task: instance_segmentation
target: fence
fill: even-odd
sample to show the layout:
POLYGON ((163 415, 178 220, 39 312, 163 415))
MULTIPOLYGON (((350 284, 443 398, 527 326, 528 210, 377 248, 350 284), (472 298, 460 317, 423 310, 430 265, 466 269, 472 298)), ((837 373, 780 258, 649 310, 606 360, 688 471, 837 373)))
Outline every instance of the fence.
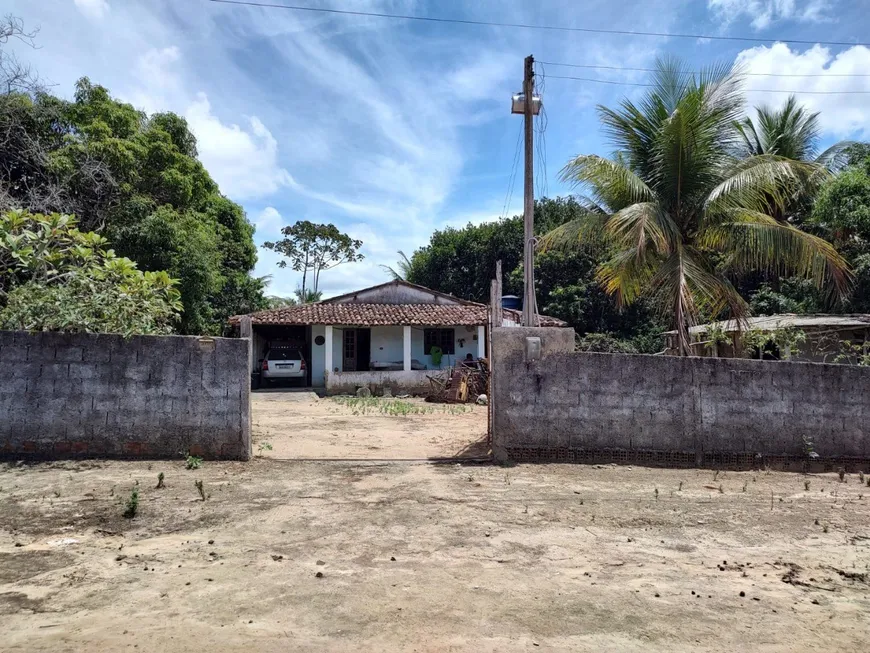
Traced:
POLYGON ((870 460, 870 368, 843 365, 687 357, 583 353, 574 353, 572 330, 503 328, 493 330, 493 449, 496 459, 578 462, 616 461, 679 466, 779 467, 808 468, 856 467, 870 460))
POLYGON ((117 335, 0 332, 0 456, 11 458, 122 457, 176 457, 181 452, 213 458, 249 460, 251 453, 249 359, 250 340, 169 336, 138 336, 127 339, 117 335))

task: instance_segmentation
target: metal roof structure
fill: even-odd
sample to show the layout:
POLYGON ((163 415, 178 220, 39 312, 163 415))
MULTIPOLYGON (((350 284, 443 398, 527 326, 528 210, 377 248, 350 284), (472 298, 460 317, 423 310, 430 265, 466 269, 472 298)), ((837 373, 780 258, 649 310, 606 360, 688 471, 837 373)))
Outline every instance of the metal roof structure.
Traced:
MULTIPOLYGON (((808 330, 841 329, 855 329, 870 328, 870 314, 844 314, 840 315, 826 314, 777 314, 779 315, 751 317, 739 324, 737 320, 720 321, 694 326, 689 329, 689 333, 693 335, 705 334, 712 328, 717 328, 727 333, 751 330, 759 330, 768 331, 785 328, 798 328, 808 330)), ((674 335, 678 332, 673 329, 664 335, 674 335)))

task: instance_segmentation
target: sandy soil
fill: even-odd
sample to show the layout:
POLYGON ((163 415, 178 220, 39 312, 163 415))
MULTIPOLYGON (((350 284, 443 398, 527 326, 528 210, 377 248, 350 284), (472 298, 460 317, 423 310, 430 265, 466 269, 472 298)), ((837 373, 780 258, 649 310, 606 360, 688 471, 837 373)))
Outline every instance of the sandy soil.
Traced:
POLYGON ((292 462, 257 459, 250 463, 207 463, 199 470, 185 470, 182 463, 64 463, 0 468, 0 649, 7 651, 414 651, 758 651, 861 650, 870 635, 870 490, 851 475, 841 484, 835 475, 806 477, 782 473, 714 473, 709 471, 543 465, 506 468, 457 464, 292 462), (123 519, 121 503, 137 480, 142 491, 138 517, 123 519), (195 480, 202 479, 208 500, 199 501, 195 480), (154 489, 159 471, 166 474, 166 488, 154 489))
POLYGON ((320 398, 313 392, 268 392, 255 392, 252 396, 252 421, 254 449, 265 456, 278 459, 314 459, 357 460, 362 459, 419 460, 445 458, 483 458, 488 456, 486 407, 471 404, 455 406, 427 403, 421 399, 371 399, 363 402, 352 398, 320 398), (261 449, 261 443, 268 443, 273 449, 261 449), (398 412, 409 407, 410 411, 407 415, 398 412))

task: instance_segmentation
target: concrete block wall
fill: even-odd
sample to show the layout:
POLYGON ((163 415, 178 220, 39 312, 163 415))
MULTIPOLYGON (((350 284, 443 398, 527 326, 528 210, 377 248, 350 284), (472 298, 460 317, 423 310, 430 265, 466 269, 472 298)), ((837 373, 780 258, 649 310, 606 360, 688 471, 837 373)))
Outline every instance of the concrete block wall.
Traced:
POLYGON ((579 353, 554 329, 496 329, 493 337, 494 403, 493 447, 497 459, 587 461, 609 459, 686 466, 763 466, 792 467, 836 461, 847 466, 863 464, 870 456, 870 368, 843 365, 688 357, 579 353), (526 360, 525 338, 531 336, 541 337, 544 345, 540 360, 526 360), (818 458, 808 458, 808 450, 814 450, 818 458))
POLYGON ((172 336, 137 336, 126 339, 120 335, 0 332, 0 458, 128 457, 133 458, 178 457, 180 451, 211 458, 248 460, 251 455, 250 388, 247 339, 211 338, 172 336))

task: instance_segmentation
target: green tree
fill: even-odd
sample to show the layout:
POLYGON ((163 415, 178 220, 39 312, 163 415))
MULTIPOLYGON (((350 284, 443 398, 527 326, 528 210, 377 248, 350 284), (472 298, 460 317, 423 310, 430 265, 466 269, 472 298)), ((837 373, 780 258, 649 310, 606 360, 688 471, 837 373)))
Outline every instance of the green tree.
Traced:
POLYGON ((552 232, 543 240, 546 248, 604 238, 614 252, 598 269, 597 278, 622 307, 646 296, 677 331, 680 354, 690 354, 689 327, 703 318, 726 316, 744 319, 749 308, 732 283, 732 279, 754 269, 773 274, 792 274, 813 279, 816 285, 841 297, 847 294, 849 275, 846 262, 829 243, 768 214, 771 198, 782 208, 794 186, 806 187, 812 178, 823 176, 819 165, 767 154, 741 158, 734 155, 741 135, 735 126, 743 111, 742 79, 729 68, 715 68, 689 76, 677 61, 660 61, 652 88, 638 105, 625 99, 618 110, 599 106, 599 115, 618 151, 612 160, 593 155, 579 155, 565 166, 563 178, 588 187, 592 195, 585 216, 552 232))
POLYGON ((93 230, 110 239, 119 255, 130 257, 144 270, 165 270, 178 279, 184 310, 178 329, 183 333, 221 333, 229 316, 266 307, 262 286, 249 276, 256 262, 253 228, 238 205, 225 198, 196 157, 196 142, 184 119, 172 113, 148 115, 112 98, 108 90, 82 77, 71 102, 43 93, 32 94, 17 92, 0 94, 0 209, 24 207, 33 211, 75 213, 82 230, 93 230))
MULTIPOLYGON (((361 261, 365 256, 358 252, 362 245, 362 241, 354 239, 338 230, 334 224, 316 224, 309 221, 299 221, 282 229, 283 239, 275 242, 265 242, 262 247, 278 252, 287 258, 293 270, 302 272, 301 297, 307 297, 309 289, 317 294, 321 272, 335 267, 343 263, 361 261), (308 288, 308 276, 310 270, 313 284, 308 288)), ((281 260, 277 265, 282 268, 288 266, 288 261, 281 260)))
POLYGON ((33 331, 97 332, 120 333, 125 335, 170 333, 181 309, 180 294, 176 288, 177 282, 164 271, 140 271, 131 259, 119 257, 107 247, 108 241, 96 233, 78 231, 74 217, 58 214, 44 215, 18 211, 0 213, 0 328, 33 331))
POLYGON ((863 160, 851 166, 824 184, 817 196, 809 223, 833 242, 852 264, 855 274, 855 283, 847 310, 866 312, 870 311, 870 153, 863 160))

